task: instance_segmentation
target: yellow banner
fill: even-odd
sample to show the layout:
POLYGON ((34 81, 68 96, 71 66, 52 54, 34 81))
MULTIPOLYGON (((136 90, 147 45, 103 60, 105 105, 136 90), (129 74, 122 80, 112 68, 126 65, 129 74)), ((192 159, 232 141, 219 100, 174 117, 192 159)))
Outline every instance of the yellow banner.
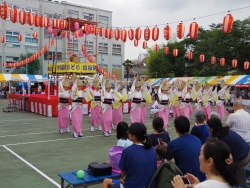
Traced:
MULTIPOLYGON (((87 74, 96 73, 96 63, 82 63, 66 62, 62 62, 60 63, 56 63, 58 64, 54 65, 54 73, 83 73, 87 74)), ((52 64, 48 64, 48 74, 52 74, 52 64)))

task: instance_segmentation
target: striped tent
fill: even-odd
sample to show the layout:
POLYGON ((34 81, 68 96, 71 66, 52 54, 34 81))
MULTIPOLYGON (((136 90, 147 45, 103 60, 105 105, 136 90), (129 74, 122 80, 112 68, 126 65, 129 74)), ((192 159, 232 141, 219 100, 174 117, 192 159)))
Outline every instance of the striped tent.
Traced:
POLYGON ((245 84, 250 83, 249 80, 250 82, 250 75, 245 75, 242 79, 237 82, 236 84, 245 84))
POLYGON ((19 82, 29 82, 27 81, 36 82, 40 82, 47 81, 48 79, 47 75, 38 75, 22 74, 0 74, 0 82, 16 81, 19 82))

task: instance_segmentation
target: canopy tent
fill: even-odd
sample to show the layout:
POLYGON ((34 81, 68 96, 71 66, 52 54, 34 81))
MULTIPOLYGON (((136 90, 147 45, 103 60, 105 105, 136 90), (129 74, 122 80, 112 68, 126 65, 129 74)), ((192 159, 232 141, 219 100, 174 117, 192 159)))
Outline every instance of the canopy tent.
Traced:
POLYGON ((195 82, 199 82, 199 83, 204 79, 207 77, 194 77, 193 79, 188 82, 191 84, 193 84, 195 82))
POLYGON ((155 81, 152 85, 154 86, 155 85, 160 85, 161 81, 167 78, 159 78, 159 79, 155 81))
POLYGON ((245 77, 244 77, 235 84, 246 84, 250 83, 250 75, 245 75, 245 77))
POLYGON ((47 81, 48 79, 47 75, 38 75, 22 74, 0 74, 0 82, 16 81, 21 82, 29 82, 27 81, 34 82, 40 82, 47 81))
POLYGON ((229 84, 234 85, 236 84, 245 77, 248 75, 240 75, 229 84))

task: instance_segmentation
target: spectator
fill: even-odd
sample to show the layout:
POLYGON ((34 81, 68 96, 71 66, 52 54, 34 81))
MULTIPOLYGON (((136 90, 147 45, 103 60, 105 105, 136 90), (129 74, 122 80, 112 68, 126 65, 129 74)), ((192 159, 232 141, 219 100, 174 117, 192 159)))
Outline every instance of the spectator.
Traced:
POLYGON ((155 117, 153 121, 153 125, 154 133, 150 134, 149 137, 151 139, 152 145, 153 147, 159 144, 160 144, 158 140, 159 138, 162 139, 164 145, 166 142, 166 144, 169 143, 170 139, 168 132, 165 132, 164 129, 164 122, 162 118, 160 117, 155 117))
POLYGON ((206 115, 204 111, 202 110, 197 110, 194 115, 195 121, 195 122, 197 126, 194 126, 191 131, 190 134, 195 136, 200 139, 202 144, 204 144, 207 138, 210 135, 207 124, 205 123, 206 117, 206 115))
MULTIPOLYGON (((230 188, 238 186, 238 168, 234 165, 230 156, 230 150, 228 146, 224 143, 216 139, 209 138, 203 146, 202 146, 199 158, 201 171, 207 175, 207 180, 203 182, 199 182, 198 178, 197 178, 191 174, 187 174, 186 176, 190 181, 192 185, 189 187, 200 188, 206 188, 210 187, 219 188, 230 188)), ((173 178, 172 184, 174 188, 186 188, 182 179, 179 175, 173 178)))
POLYGON ((199 178, 200 182, 205 180, 205 176, 204 174, 200 172, 199 165, 199 159, 198 161, 200 150, 202 146, 200 139, 190 134, 189 133, 190 127, 190 123, 187 117, 183 116, 178 116, 174 121, 175 128, 177 133, 179 137, 169 142, 167 148, 167 155, 166 160, 170 160, 174 159, 176 164, 183 173, 183 174, 190 173, 194 175, 199 178))
POLYGON ((159 167, 162 162, 166 159, 167 150, 166 146, 162 145, 157 145, 153 148, 155 148, 157 155, 157 167, 159 167))
POLYGON ((41 94, 42 90, 42 88, 40 84, 38 84, 38 94, 41 94))
POLYGON ((119 123, 118 124, 116 130, 116 136, 118 140, 117 145, 117 146, 125 148, 133 144, 133 142, 129 140, 127 130, 128 132, 128 128, 129 128, 127 123, 125 122, 121 122, 119 123))
POLYGON ((227 123, 227 124, 231 130, 236 132, 237 133, 249 144, 250 144, 250 124, 249 126, 250 121, 250 117, 249 113, 244 110, 243 107, 241 100, 236 100, 233 105, 234 113, 233 113, 228 116, 227 123))
POLYGON ((216 112, 211 112, 210 115, 209 119, 214 118, 220 119, 221 120, 220 114, 216 112))
POLYGON ((231 130, 229 130, 229 127, 222 127, 222 123, 219 119, 215 118, 212 118, 207 121, 208 126, 211 133, 211 136, 216 138, 227 144, 229 146, 233 159, 234 163, 239 167, 241 171, 240 174, 240 184, 241 186, 245 186, 246 180, 245 173, 246 175, 245 170, 250 162, 250 148, 249 146, 242 137, 235 132, 231 130))

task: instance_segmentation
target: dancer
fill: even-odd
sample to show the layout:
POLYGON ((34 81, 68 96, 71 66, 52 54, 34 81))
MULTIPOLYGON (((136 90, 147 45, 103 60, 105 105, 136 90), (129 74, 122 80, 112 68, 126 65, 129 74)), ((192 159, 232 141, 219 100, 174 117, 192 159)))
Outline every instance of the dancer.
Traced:
POLYGON ((164 81, 162 81, 162 83, 160 85, 158 93, 159 97, 160 104, 159 107, 159 117, 161 117, 162 118, 164 122, 164 126, 163 128, 167 131, 168 124, 169 118, 169 110, 170 112, 169 103, 169 99, 168 94, 169 88, 168 81, 166 80, 164 81))
POLYGON ((225 117, 225 113, 224 100, 227 99, 227 90, 226 92, 227 87, 224 81, 225 80, 223 80, 220 85, 222 89, 218 91, 218 100, 216 102, 216 107, 217 111, 220 115, 222 121, 223 121, 225 117))
POLYGON ((180 115, 185 116, 186 116, 189 120, 192 113, 191 97, 191 91, 192 87, 188 85, 188 82, 187 82, 182 92, 182 99, 180 107, 180 115))
POLYGON ((152 99, 150 94, 152 89, 151 84, 149 89, 147 88, 148 84, 148 82, 143 83, 143 80, 142 83, 143 86, 141 90, 142 95, 141 106, 141 112, 140 123, 144 124, 146 123, 146 119, 147 111, 146 105, 148 102, 148 104, 152 102, 152 99))
POLYGON ((86 88, 83 90, 82 91, 83 82, 79 79, 77 77, 75 73, 74 73, 72 77, 72 82, 74 83, 72 89, 72 106, 71 111, 72 127, 74 132, 73 135, 75 138, 84 136, 83 135, 82 132, 82 122, 83 114, 82 103, 83 97, 88 103, 91 99, 92 101, 92 98, 89 92, 88 88, 86 88))
POLYGON ((193 84, 192 90, 191 92, 192 100, 195 101, 195 110, 203 110, 202 107, 202 88, 198 82, 195 84, 193 84))
POLYGON ((68 80, 65 75, 62 81, 59 82, 59 91, 58 95, 59 99, 58 112, 58 125, 59 131, 62 135, 64 132, 65 127, 68 134, 70 131, 69 125, 70 123, 70 111, 69 100, 71 96, 71 91, 69 90, 70 86, 70 84, 68 80))
POLYGON ((176 87, 177 86, 173 92, 174 92, 177 97, 178 95, 178 100, 176 97, 173 103, 173 117, 174 119, 178 117, 179 115, 180 117, 180 106, 182 98, 182 92, 185 85, 185 82, 179 81, 176 83, 176 87))
POLYGON ((128 98, 126 87, 127 88, 126 84, 125 83, 125 87, 122 82, 116 83, 116 79, 115 82, 115 87, 113 97, 114 95, 113 107, 113 111, 112 118, 113 116, 112 125, 112 129, 116 129, 117 124, 123 121, 122 103, 122 102, 126 102, 128 98))
POLYGON ((101 105, 101 91, 100 86, 101 88, 101 83, 99 83, 99 80, 97 75, 96 75, 93 80, 92 84, 89 85, 89 90, 93 97, 93 100, 91 102, 91 132, 94 132, 94 127, 98 127, 99 131, 103 130, 102 129, 101 124, 101 105), (92 86, 94 86, 94 90, 93 91, 92 86))
POLYGON ((202 108, 204 112, 205 110, 206 115, 206 119, 207 121, 210 117, 211 109, 211 105, 209 101, 211 101, 213 97, 212 91, 213 87, 209 86, 210 85, 206 82, 205 82, 203 87, 202 98, 202 108))

